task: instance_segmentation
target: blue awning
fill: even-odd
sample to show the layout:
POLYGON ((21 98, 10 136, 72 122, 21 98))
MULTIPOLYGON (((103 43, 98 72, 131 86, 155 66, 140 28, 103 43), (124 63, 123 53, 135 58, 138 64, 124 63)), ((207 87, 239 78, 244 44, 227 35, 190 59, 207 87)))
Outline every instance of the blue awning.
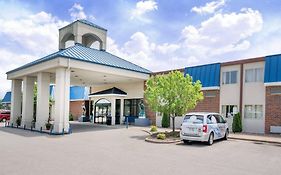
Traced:
POLYGON ((2 103, 11 103, 11 92, 6 92, 6 93, 3 99, 2 98, 2 103))
POLYGON ((189 74, 192 78, 194 82, 198 80, 200 80, 202 85, 202 87, 219 87, 220 85, 220 63, 214 63, 216 64, 200 65, 202 66, 186 67, 184 70, 184 75, 189 74))
POLYGON ((270 56, 266 56, 265 59, 265 65, 264 78, 264 82, 267 83, 277 82, 281 82, 281 55, 274 55, 270 56))
POLYGON ((87 100, 88 98, 88 93, 86 88, 82 86, 71 86, 70 89, 70 101, 79 100, 87 100))

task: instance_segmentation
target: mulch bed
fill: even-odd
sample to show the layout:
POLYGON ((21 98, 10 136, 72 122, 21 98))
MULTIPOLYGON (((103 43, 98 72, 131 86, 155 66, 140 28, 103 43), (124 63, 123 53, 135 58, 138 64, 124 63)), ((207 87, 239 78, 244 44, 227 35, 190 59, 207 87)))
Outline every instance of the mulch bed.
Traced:
POLYGON ((176 143, 181 142, 179 135, 179 133, 177 130, 176 132, 172 133, 174 132, 158 132, 150 133, 150 134, 145 140, 145 141, 153 143, 164 143, 162 144, 176 143), (157 134, 159 134, 160 133, 165 133, 166 137, 166 139, 162 140, 161 139, 157 139, 157 134))

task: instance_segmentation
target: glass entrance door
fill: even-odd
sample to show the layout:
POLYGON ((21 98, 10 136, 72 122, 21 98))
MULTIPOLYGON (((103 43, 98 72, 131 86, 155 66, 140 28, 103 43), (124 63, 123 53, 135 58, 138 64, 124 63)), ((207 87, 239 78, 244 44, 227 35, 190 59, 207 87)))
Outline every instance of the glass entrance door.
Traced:
POLYGON ((95 107, 94 123, 96 123, 105 124, 107 120, 108 119, 106 118, 111 116, 111 105, 110 101, 109 101, 105 99, 100 99, 102 100, 97 101, 95 107))

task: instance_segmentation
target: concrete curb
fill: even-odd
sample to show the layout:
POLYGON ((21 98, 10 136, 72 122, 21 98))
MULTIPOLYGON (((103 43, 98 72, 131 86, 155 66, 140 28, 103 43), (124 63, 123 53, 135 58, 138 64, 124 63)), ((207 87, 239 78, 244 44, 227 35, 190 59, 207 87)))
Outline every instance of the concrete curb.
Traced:
POLYGON ((150 138, 150 136, 146 138, 145 139, 146 143, 147 142, 159 144, 167 144, 178 143, 182 141, 180 140, 165 140, 167 141, 163 140, 159 140, 150 138))
POLYGON ((281 140, 280 142, 278 141, 266 140, 256 139, 250 138, 246 138, 236 137, 228 136, 229 139, 238 140, 249 141, 260 142, 267 143, 276 144, 280 144, 281 146, 281 140))

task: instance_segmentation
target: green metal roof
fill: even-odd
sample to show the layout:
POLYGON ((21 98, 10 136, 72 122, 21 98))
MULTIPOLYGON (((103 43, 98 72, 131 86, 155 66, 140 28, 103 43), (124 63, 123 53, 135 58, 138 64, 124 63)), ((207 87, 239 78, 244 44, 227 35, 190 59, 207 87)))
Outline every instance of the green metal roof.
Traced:
POLYGON ((75 45, 62 50, 56 52, 39 59, 22 66, 16 69, 10 71, 6 73, 9 73, 14 72, 22 69, 27 68, 40 63, 54 59, 58 57, 62 57, 80 61, 96 64, 108 66, 123 69, 142 73, 149 74, 152 72, 148 70, 130 62, 114 55, 105 51, 95 49, 84 46, 80 44, 75 44, 75 45))
POLYGON ((77 20, 59 29, 60 30, 64 28, 73 24, 73 23, 80 22, 89 26, 97 28, 102 30, 106 31, 108 30, 104 28, 89 21, 84 19, 81 19, 77 20))

